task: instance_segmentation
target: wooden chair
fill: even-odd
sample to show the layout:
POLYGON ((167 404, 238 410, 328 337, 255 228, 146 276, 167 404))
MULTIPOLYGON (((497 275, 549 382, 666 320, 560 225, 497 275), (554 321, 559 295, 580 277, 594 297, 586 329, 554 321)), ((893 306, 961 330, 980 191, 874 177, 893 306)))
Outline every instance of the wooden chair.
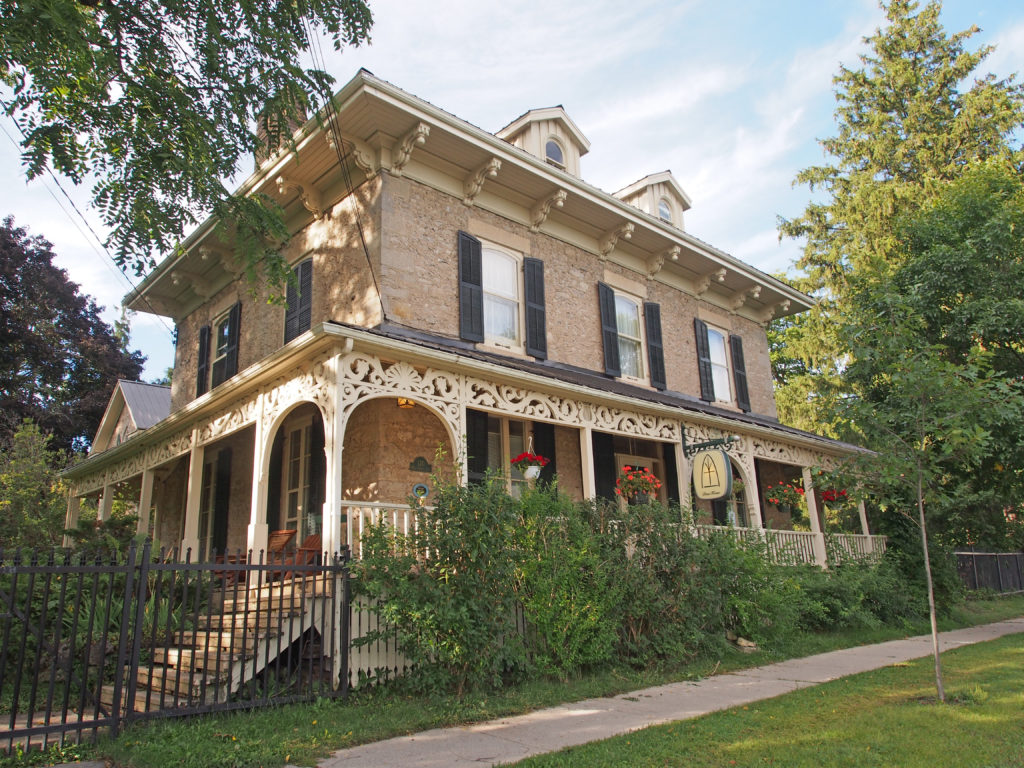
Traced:
MULTIPOLYGON (((291 557, 287 558, 285 562, 295 565, 311 565, 317 563, 322 556, 322 538, 320 534, 311 534, 304 539, 302 543, 295 551, 291 557)), ((305 575, 309 572, 301 571, 285 571, 282 578, 286 578, 305 575)))
POLYGON ((297 534, 297 529, 283 529, 269 532, 265 563, 269 564, 285 562, 287 548, 297 534))

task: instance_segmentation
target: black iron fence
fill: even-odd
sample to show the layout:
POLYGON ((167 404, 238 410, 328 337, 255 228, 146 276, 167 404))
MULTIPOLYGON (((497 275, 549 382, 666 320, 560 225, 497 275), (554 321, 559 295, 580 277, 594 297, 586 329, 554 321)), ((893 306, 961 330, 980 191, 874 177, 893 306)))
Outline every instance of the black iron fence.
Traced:
POLYGON ((350 680, 349 657, 351 614, 348 557, 280 558, 269 562, 241 553, 198 563, 178 562, 174 552, 153 553, 148 543, 122 557, 61 553, 0 556, 0 750, 46 748, 52 744, 95 737, 100 731, 114 734, 133 721, 347 695, 350 680))
POLYGON ((957 560, 957 568, 962 581, 969 590, 985 589, 1004 594, 1024 591, 1024 552, 1004 553, 988 553, 959 551, 955 553, 957 560))

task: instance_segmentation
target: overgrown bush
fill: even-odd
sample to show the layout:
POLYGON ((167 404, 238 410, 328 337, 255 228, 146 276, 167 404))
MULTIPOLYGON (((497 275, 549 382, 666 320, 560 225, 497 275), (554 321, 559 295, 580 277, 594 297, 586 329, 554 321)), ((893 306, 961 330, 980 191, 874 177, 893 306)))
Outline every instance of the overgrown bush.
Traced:
POLYGON ((517 589, 526 621, 528 653, 537 671, 565 678, 583 668, 612 661, 616 638, 616 615, 622 602, 621 585, 603 550, 599 536, 588 524, 583 508, 553 486, 545 486, 526 492, 519 505, 520 517, 518 544, 520 574, 517 589))
MULTIPOLYGON (((454 690, 460 696, 467 686, 501 685, 505 675, 525 668, 526 658, 523 640, 515 625, 516 531, 520 517, 514 500, 506 494, 501 481, 489 477, 485 482, 464 487, 440 483, 433 509, 421 515, 418 526, 407 536, 382 523, 364 532, 362 560, 354 564, 353 573, 357 593, 371 600, 383 623, 396 630, 398 647, 413 666, 408 683, 417 690, 427 692, 454 690)), ((372 642, 390 633, 388 629, 366 635, 365 641, 372 642)))

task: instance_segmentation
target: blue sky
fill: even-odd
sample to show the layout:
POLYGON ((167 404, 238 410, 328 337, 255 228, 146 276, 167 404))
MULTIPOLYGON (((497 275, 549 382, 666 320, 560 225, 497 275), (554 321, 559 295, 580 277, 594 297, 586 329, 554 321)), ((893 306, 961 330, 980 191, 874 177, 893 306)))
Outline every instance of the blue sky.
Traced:
MULTIPOLYGON (((562 104, 592 144, 582 163, 583 178, 611 193, 650 173, 670 169, 694 202, 684 224, 688 232, 766 271, 786 271, 798 254, 798 243, 777 241, 776 216, 798 216, 809 198, 808 190, 790 186, 797 170, 824 160, 817 139, 834 134, 832 79, 840 62, 856 67, 863 39, 880 25, 884 17, 875 3, 864 0, 779 0, 775 2, 688 0, 585 0, 564 4, 517 0, 495 3, 477 0, 369 0, 375 16, 372 45, 335 53, 326 44, 327 67, 341 85, 361 67, 488 131, 496 131, 528 109, 562 104)), ((0 213, 53 241, 60 265, 105 307, 110 321, 128 287, 84 229, 53 201, 62 194, 49 182, 23 182, 17 150, 0 134, 0 165, 9 181, 0 189, 0 213)), ((958 31, 976 23, 982 30, 970 45, 997 45, 984 68, 1000 77, 1024 71, 1024 4, 1014 0, 946 0, 942 17, 947 31, 958 31)), ((173 360, 169 321, 138 314, 132 319, 133 341, 149 358, 144 377, 158 378, 173 360)), ((101 237, 105 233, 88 207, 88 193, 64 183, 101 237)), ((4 117, 0 125, 14 136, 13 125, 4 117)))

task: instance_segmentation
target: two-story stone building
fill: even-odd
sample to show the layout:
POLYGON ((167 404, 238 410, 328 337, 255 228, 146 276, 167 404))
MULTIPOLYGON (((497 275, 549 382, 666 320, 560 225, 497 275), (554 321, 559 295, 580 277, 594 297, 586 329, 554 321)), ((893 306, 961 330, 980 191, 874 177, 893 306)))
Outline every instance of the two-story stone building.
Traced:
MULTIPOLYGON (((533 110, 492 135, 362 70, 338 92, 330 120, 311 120, 295 132, 295 149, 263 160, 242 190, 272 196, 283 206, 293 236, 283 250, 297 277, 284 307, 255 295, 236 260, 230 230, 210 219, 125 300, 130 309, 170 315, 178 326, 169 416, 120 442, 103 439, 115 431, 104 425, 88 459, 66 473, 72 485, 69 523, 83 497, 98 497, 103 516, 118 485, 137 497, 141 525, 161 543, 200 552, 264 548, 273 529, 322 534, 325 549, 354 543, 363 520, 380 513, 408 523, 407 502, 414 491, 430 500, 431 476, 450 462, 462 478, 474 479, 490 469, 506 472, 513 493, 523 481, 509 460, 529 447, 552 460, 544 471, 575 497, 611 496, 618 471, 625 465, 649 467, 662 481, 662 500, 691 504, 690 445, 723 438, 743 491, 728 502, 697 505, 708 523, 789 529, 789 518, 764 500, 763 486, 789 478, 811 487, 811 470, 857 449, 779 424, 774 401, 765 326, 772 318, 809 309, 809 297, 685 232, 683 216, 692 203, 670 172, 653 173, 612 195, 583 182, 579 166, 590 143, 561 107, 533 110)), ((808 552, 823 561, 817 497, 811 492, 808 552)))

